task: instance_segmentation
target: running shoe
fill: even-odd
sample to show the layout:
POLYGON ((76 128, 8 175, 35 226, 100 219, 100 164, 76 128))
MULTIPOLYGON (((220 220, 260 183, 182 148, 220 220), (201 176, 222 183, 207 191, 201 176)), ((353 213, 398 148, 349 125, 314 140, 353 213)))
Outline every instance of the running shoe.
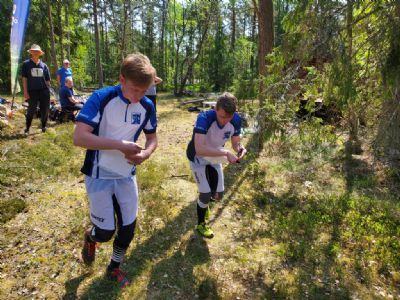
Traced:
POLYGON ((207 238, 211 238, 215 235, 214 234, 212 230, 209 226, 204 223, 202 223, 198 225, 197 224, 196 228, 199 233, 203 236, 207 238))
POLYGON ((95 254, 96 246, 96 242, 93 242, 90 238, 90 230, 89 230, 85 232, 84 238, 84 242, 82 250, 82 258, 85 264, 90 265, 95 261, 95 254))
POLYGON ((111 270, 107 269, 107 276, 110 280, 118 282, 121 288, 124 288, 130 284, 130 282, 126 276, 127 275, 118 268, 115 268, 111 270))

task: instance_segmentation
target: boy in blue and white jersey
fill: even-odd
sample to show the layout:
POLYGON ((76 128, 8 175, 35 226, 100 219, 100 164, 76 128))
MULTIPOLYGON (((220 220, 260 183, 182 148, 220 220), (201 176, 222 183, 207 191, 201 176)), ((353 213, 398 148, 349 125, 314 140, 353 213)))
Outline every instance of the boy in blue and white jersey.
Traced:
POLYGON ((135 172, 136 166, 149 158, 157 146, 156 126, 157 120, 153 104, 144 95, 149 86, 154 82, 155 70, 147 57, 141 54, 131 54, 123 60, 120 70, 120 85, 109 87, 95 91, 87 101, 78 116, 74 136, 74 144, 88 149, 86 155, 85 161, 81 171, 86 175, 85 180, 87 192, 90 203, 90 215, 93 226, 85 234, 84 246, 82 252, 82 257, 85 263, 90 264, 95 260, 95 242, 106 242, 111 239, 116 229, 115 214, 118 221, 118 231, 113 243, 113 254, 107 270, 108 276, 118 281, 123 288, 130 283, 119 267, 126 251, 134 235, 138 205, 138 193, 135 172), (146 140, 144 148, 135 143, 143 130, 146 140))
POLYGON ((205 221, 209 203, 212 197, 221 199, 224 191, 224 178, 221 161, 226 161, 230 163, 237 163, 241 160, 247 151, 240 142, 241 119, 236 110, 236 99, 231 93, 225 93, 218 98, 215 110, 210 110, 200 113, 195 124, 192 138, 187 147, 187 156, 190 161, 190 166, 199 190, 199 197, 197 203, 197 208, 198 224, 195 228, 205 237, 212 238, 214 234, 210 227, 206 225, 205 221), (224 148, 225 142, 230 139, 232 147, 236 154, 224 148))

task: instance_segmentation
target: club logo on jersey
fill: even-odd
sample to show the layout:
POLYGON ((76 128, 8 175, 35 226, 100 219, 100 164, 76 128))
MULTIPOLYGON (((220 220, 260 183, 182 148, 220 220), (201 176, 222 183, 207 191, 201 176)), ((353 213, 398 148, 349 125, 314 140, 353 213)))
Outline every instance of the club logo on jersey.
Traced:
POLYGON ((34 77, 43 77, 43 69, 39 68, 32 68, 31 71, 31 76, 34 77))
POLYGON ((231 132, 229 131, 225 132, 224 133, 224 139, 229 139, 231 135, 231 132))
POLYGON ((141 114, 139 113, 132 113, 131 124, 140 124, 141 118, 141 114))

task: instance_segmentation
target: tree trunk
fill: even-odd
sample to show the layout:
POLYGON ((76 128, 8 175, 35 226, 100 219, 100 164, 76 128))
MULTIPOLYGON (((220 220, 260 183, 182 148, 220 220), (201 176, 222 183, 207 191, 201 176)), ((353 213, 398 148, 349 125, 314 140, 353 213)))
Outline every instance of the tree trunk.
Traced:
POLYGON ((236 37, 236 0, 232 0, 230 1, 231 9, 231 14, 232 12, 231 21, 231 32, 230 49, 232 51, 234 51, 235 47, 236 37))
POLYGON ((168 0, 163 0, 162 3, 162 22, 161 27, 160 46, 160 69, 159 76, 162 78, 166 77, 165 76, 165 71, 166 67, 165 62, 165 39, 166 23, 168 8, 168 0))
POLYGON ((53 79, 53 81, 56 77, 57 71, 57 61, 56 56, 55 43, 54 30, 52 18, 51 7, 51 2, 52 1, 48 0, 47 1, 49 28, 50 37, 51 47, 51 69, 50 67, 51 72, 51 76, 53 79))
MULTIPOLYGON (((251 36, 250 38, 252 42, 256 43, 256 35, 257 17, 256 11, 255 9, 253 15, 252 19, 251 32, 251 36)), ((253 48, 252 54, 250 58, 250 66, 251 74, 255 74, 257 72, 255 71, 256 65, 254 56, 255 52, 253 48)))
POLYGON ((347 14, 346 21, 347 41, 348 45, 347 54, 348 58, 347 67, 347 78, 349 89, 347 92, 347 100, 349 104, 348 120, 349 128, 349 136, 350 142, 358 142, 358 137, 359 123, 356 105, 354 102, 355 101, 352 89, 353 89, 353 70, 352 66, 353 48, 353 33, 352 29, 353 23, 353 10, 354 0, 347 0, 347 14))
POLYGON ((105 23, 104 8, 104 1, 99 0, 98 7, 99 5, 100 15, 100 41, 101 49, 103 49, 102 56, 102 61, 107 61, 105 51, 106 53, 105 46, 105 29, 104 25, 105 23))
POLYGON ((174 62, 175 66, 174 70, 174 79, 173 77, 174 85, 174 95, 178 95, 178 88, 179 90, 178 83, 178 79, 180 72, 180 67, 179 69, 180 63, 180 58, 179 56, 180 46, 183 40, 186 26, 185 20, 186 16, 186 12, 184 8, 182 10, 182 34, 179 38, 178 35, 178 31, 176 21, 176 4, 174 0, 174 26, 173 24, 174 30, 174 37, 176 45, 175 52, 174 62))
POLYGON ((94 22, 95 34, 96 54, 96 66, 98 78, 98 82, 100 87, 103 87, 103 74, 101 62, 100 49, 100 42, 98 25, 97 12, 97 0, 92 0, 93 6, 93 12, 94 22))
MULTIPOLYGON (((186 72, 185 75, 181 77, 181 82, 178 91, 177 95, 180 96, 184 93, 183 92, 184 88, 188 79, 192 74, 194 65, 195 65, 196 61, 197 61, 202 49, 204 41, 206 38, 208 32, 209 24, 210 20, 208 20, 202 33, 202 35, 198 45, 197 52, 194 58, 190 60, 189 59, 189 64, 186 72)), ((183 70, 183 63, 182 66, 181 70, 183 70)))
POLYGON ((106 10, 107 8, 106 3, 107 2, 103 1, 102 9, 102 13, 104 21, 104 27, 105 31, 104 35, 104 47, 105 57, 106 61, 109 61, 110 57, 109 47, 108 34, 108 28, 106 10))
MULTIPOLYGON (((203 44, 206 39, 210 25, 212 16, 216 9, 212 3, 205 14, 207 17, 207 19, 201 21, 197 21, 197 29, 199 33, 201 33, 200 39, 197 44, 197 48, 198 49, 194 50, 194 40, 196 37, 194 32, 197 30, 191 31, 189 24, 189 42, 186 48, 186 56, 180 65, 180 82, 177 93, 178 96, 181 96, 188 79, 192 76, 194 66, 197 61, 202 50, 203 44), (185 74, 184 72, 184 66, 188 65, 185 74)), ((185 31, 183 31, 183 37, 185 31)))
POLYGON ((394 12, 394 18, 391 18, 390 26, 393 28, 388 28, 390 35, 390 50, 383 69, 384 79, 384 87, 387 92, 385 101, 382 105, 382 110, 380 114, 378 131, 377 131, 375 143, 375 149, 377 154, 387 157, 392 161, 400 161, 400 95, 400 14, 400 2, 397 2, 394 12), (397 61, 397 65, 393 63, 397 61))
POLYGON ((264 79, 267 74, 266 63, 266 56, 272 52, 273 46, 274 37, 273 16, 273 4, 272 0, 259 0, 258 2, 259 6, 257 6, 256 0, 253 0, 254 7, 256 11, 258 19, 259 39, 258 64, 260 78, 259 91, 259 106, 260 110, 259 119, 259 136, 258 147, 260 152, 263 147, 265 127, 265 113, 264 109, 265 103, 265 90, 264 79))
POLYGON ((68 1, 65 5, 65 19, 67 30, 67 57, 70 61, 71 51, 71 45, 70 36, 69 19, 69 6, 68 1))
POLYGON ((130 8, 130 0, 125 0, 123 6, 123 17, 122 37, 121 46, 122 44, 121 55, 121 61, 124 59, 127 54, 127 36, 126 32, 127 32, 128 23, 129 17, 128 19, 130 8))
POLYGON ((255 7, 258 19, 259 38, 258 65, 259 75, 261 75, 260 88, 259 90, 260 94, 260 108, 264 107, 265 101, 264 88, 263 79, 261 79, 267 75, 266 66, 266 56, 272 52, 273 46, 274 35, 273 20, 273 4, 272 0, 259 0, 259 7, 257 7, 255 0, 253 0, 255 7))
POLYGON ((62 65, 62 62, 65 57, 64 56, 64 46, 63 35, 64 35, 63 31, 62 12, 63 0, 58 0, 57 3, 58 20, 59 32, 60 55, 60 65, 62 65))

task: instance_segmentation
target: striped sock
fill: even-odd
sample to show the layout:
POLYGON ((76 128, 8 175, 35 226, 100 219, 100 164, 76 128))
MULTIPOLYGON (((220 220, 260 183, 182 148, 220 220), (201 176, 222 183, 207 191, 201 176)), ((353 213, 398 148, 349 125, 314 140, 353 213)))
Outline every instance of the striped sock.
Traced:
POLYGON ((113 248, 113 252, 110 264, 108 267, 110 271, 111 270, 115 268, 118 268, 121 262, 122 262, 125 255, 126 249, 124 249, 120 247, 114 245, 113 248))

